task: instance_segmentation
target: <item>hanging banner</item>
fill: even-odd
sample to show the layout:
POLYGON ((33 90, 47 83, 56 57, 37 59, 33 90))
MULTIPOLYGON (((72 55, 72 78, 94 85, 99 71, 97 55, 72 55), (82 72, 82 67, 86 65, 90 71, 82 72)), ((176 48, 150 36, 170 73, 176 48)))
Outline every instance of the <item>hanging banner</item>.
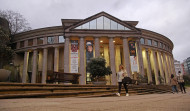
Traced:
POLYGON ((87 67, 88 63, 89 63, 91 58, 93 58, 93 41, 86 41, 86 81, 87 83, 91 81, 91 75, 88 70, 87 67))
POLYGON ((86 44, 86 63, 88 64, 89 63, 91 58, 93 58, 93 41, 87 41, 86 44))
POLYGON ((73 73, 78 73, 78 40, 71 40, 71 45, 70 58, 71 56, 70 63, 70 68, 71 68, 70 72, 73 73))
POLYGON ((138 67, 136 54, 135 41, 129 41, 129 49, 130 55, 131 69, 132 72, 137 72, 138 71, 138 67))

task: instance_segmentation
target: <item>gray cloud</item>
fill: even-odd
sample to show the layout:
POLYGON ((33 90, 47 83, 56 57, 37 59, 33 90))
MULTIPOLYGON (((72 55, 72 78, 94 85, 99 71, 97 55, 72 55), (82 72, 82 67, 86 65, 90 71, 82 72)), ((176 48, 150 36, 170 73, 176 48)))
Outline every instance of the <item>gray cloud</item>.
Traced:
POLYGON ((28 21, 33 29, 54 26, 61 25, 61 18, 68 19, 84 19, 97 13, 104 11, 120 19, 125 20, 130 20, 139 21, 137 27, 146 29, 151 30, 157 32, 166 36, 171 40, 172 40, 174 44, 174 48, 173 53, 176 59, 181 61, 185 59, 190 56, 190 50, 187 49, 190 47, 189 41, 190 31, 189 32, 190 26, 190 1, 188 0, 129 0, 30 0, 32 1, 24 0, 0 0, 0 10, 11 10, 16 11, 22 14, 28 21))

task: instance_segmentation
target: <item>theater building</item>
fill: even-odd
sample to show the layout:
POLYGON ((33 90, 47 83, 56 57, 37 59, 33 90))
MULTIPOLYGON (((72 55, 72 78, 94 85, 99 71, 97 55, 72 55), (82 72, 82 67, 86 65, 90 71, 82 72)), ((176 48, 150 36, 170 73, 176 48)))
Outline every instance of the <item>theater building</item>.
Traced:
POLYGON ((148 83, 154 82, 156 85, 169 83, 169 79, 171 74, 175 74, 174 61, 172 51, 174 47, 172 41, 163 35, 155 32, 144 29, 137 28, 138 21, 129 21, 121 20, 111 15, 104 12, 99 13, 84 19, 61 19, 62 23, 62 26, 47 27, 43 28, 20 33, 15 36, 14 43, 16 47, 15 51, 17 53, 14 61, 14 65, 19 65, 20 74, 23 83, 28 83, 28 72, 31 72, 31 83, 46 83, 48 76, 48 71, 53 71, 57 72, 61 71, 67 73, 77 73, 81 74, 79 80, 79 84, 83 85, 91 83, 90 73, 86 69, 87 64, 91 58, 96 57, 101 57, 105 58, 107 64, 106 65, 111 67, 112 73, 110 76, 106 76, 107 85, 117 85, 116 73, 119 69, 119 65, 123 64, 127 70, 128 76, 135 78, 135 75, 138 74, 148 79, 148 83))

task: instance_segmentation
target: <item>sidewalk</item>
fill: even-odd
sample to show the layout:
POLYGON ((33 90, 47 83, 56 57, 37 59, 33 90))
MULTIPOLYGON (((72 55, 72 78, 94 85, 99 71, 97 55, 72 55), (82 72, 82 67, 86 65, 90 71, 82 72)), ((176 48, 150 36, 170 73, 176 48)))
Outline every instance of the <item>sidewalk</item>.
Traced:
POLYGON ((125 97, 126 96, 117 97, 108 97, 88 98, 72 98, 74 97, 68 98, 39 98, 35 99, 31 98, 27 99, 28 98, 22 99, 1 99, 0 102, 0 111, 190 111, 190 89, 188 89, 186 94, 180 94, 182 93, 176 94, 160 94, 140 95, 125 97))

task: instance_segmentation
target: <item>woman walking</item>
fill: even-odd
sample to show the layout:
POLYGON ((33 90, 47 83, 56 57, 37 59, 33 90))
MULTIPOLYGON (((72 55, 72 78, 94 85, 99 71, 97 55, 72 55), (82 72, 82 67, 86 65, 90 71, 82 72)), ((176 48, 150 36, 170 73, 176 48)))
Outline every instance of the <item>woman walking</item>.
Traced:
POLYGON ((173 95, 176 91, 178 94, 177 86, 176 88, 177 84, 177 79, 173 76, 175 75, 171 74, 171 78, 170 82, 171 80, 172 90, 173 95))
POLYGON ((123 84, 126 92, 126 96, 129 96, 128 91, 127 85, 125 83, 122 83, 122 79, 126 76, 127 76, 126 70, 124 70, 124 67, 121 63, 119 66, 119 72, 117 72, 117 78, 119 87, 118 88, 118 93, 115 94, 118 96, 120 96, 121 90, 121 88, 122 84, 123 84))

